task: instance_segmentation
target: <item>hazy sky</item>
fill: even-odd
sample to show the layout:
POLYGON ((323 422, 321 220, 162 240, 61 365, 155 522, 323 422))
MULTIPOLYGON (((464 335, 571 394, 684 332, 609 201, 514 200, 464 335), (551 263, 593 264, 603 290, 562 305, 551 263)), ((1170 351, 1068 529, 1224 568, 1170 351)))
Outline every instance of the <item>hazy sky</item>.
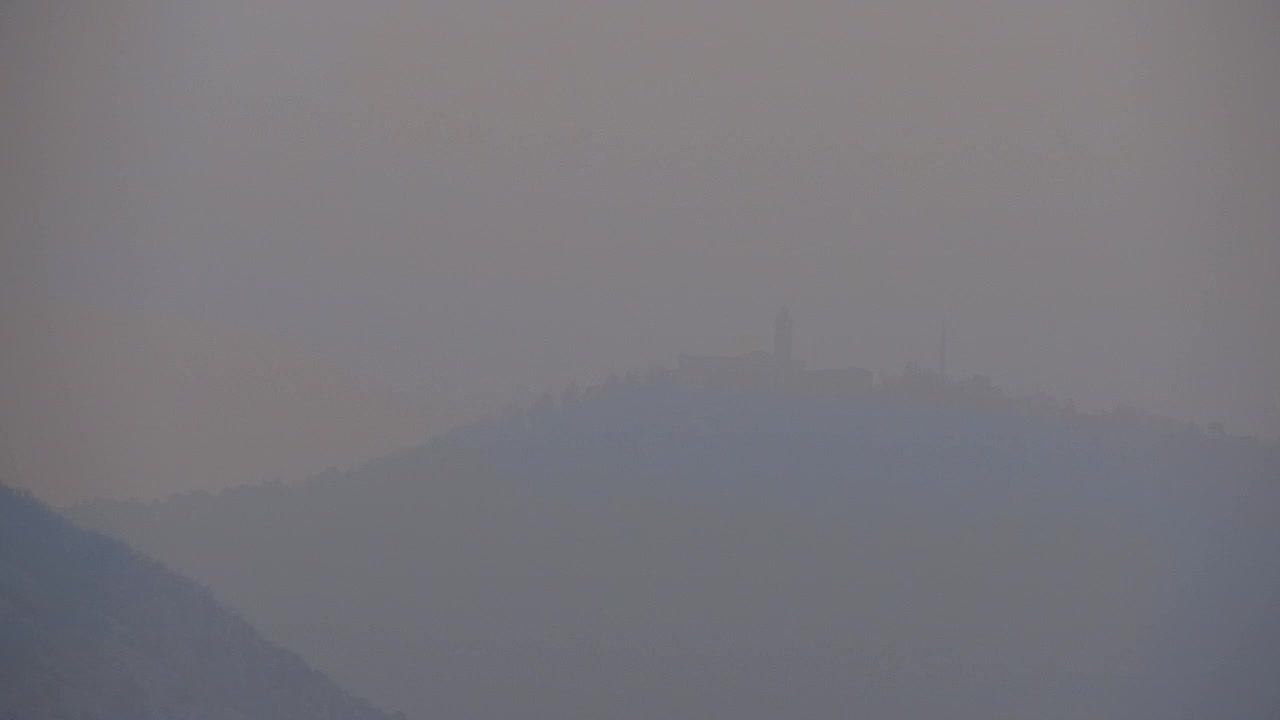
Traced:
MULTIPOLYGON (((772 312, 787 302, 797 323, 797 353, 809 364, 894 369, 909 361, 932 364, 939 324, 949 323, 953 372, 982 372, 1015 391, 1044 390, 1097 410, 1123 403, 1272 438, 1280 433, 1280 79, 1280 7, 1266 0, 1205 3, 1186 0, 761 2, 739 0, 342 2, 328 0, 9 2, 0 5, 0 274, 7 346, 30 345, 44 332, 29 307, 110 308, 111 313, 156 318, 150 342, 171 343, 161 325, 233 327, 429 408, 439 422, 692 352, 734 352, 767 347, 772 312)), ((78 383, 112 385, 115 376, 87 361, 75 365, 78 383)), ((24 388, 31 379, 19 373, 0 381, 24 388)), ((311 407, 294 413, 299 424, 315 421, 311 407)))

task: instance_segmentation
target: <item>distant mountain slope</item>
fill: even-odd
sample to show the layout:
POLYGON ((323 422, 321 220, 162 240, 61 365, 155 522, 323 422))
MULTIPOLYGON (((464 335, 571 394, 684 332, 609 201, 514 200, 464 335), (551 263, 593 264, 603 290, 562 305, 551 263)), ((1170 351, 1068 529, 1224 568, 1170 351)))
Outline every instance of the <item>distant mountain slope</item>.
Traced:
POLYGON ((292 654, 265 642, 250 626, 218 605, 209 592, 138 555, 116 541, 78 529, 33 500, 0 485, 0 718, 6 720, 75 719, 92 720, 197 720, 317 720, 390 720, 388 716, 347 694, 292 654))
POLYGON ((175 498, 162 504, 96 503, 75 510, 78 520, 120 536, 207 582, 266 631, 348 686, 389 705, 447 717, 886 718, 1269 718, 1280 703, 1280 565, 1280 456, 1253 441, 1103 418, 1023 415, 874 400, 824 402, 637 381, 457 432, 432 444, 294 486, 277 484, 175 498))

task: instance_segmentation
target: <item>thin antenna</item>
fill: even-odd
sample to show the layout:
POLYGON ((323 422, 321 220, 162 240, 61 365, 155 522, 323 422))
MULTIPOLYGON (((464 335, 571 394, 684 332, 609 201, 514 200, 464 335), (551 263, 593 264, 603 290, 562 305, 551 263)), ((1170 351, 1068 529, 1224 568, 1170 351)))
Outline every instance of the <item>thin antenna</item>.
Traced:
POLYGON ((945 319, 941 325, 939 349, 939 376, 945 380, 946 376, 946 363, 947 341, 947 325, 945 319))

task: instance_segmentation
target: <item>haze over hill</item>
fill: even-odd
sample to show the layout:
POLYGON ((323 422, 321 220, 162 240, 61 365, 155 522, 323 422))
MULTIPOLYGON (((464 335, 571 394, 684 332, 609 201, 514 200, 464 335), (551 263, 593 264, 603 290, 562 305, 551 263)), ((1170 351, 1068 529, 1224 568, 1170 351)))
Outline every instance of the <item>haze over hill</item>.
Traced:
POLYGON ((0 309, 5 331, 5 351, 0 354, 0 392, 6 409, 0 413, 0 477, 14 486, 30 489, 49 502, 67 503, 92 497, 159 497, 200 488, 212 489, 273 479, 298 480, 333 465, 344 466, 419 442, 428 434, 427 409, 363 381, 280 339, 210 323, 189 322, 161 312, 141 313, 62 302, 0 309))
MULTIPOLYGON (((34 302, 104 303, 279 339, 361 379, 411 396, 434 412, 457 407, 466 415, 686 353, 728 353, 768 347, 761 319, 788 302, 805 332, 797 353, 811 364, 889 369, 931 361, 938 324, 951 322, 956 371, 984 373, 1021 392, 1045 391, 1095 411, 1123 404, 1269 438, 1280 436, 1280 292, 1280 145, 1273 136, 1280 111, 1280 12, 1270 0, 988 0, 752 1, 446 0, 352 4, 343 0, 224 0, 211 4, 143 0, 7 0, 0 9, 0 154, 0 305, 19 315, 34 302)), ((214 459, 121 439, 109 452, 139 458, 171 452, 181 457, 138 472, 180 491, 214 459)), ((84 409, 85 437, 104 440, 141 408, 109 416, 84 409)), ((290 412, 290 428, 333 419, 304 402, 290 412)), ((101 492, 133 493, 129 479, 101 492)), ((255 453, 250 440, 227 455, 255 453)))
MULTIPOLYGON (((1280 309, 1280 3, 1270 0, 461 0, 0 0, 0 481, 75 507, 75 514, 205 584, 271 638, 378 704, 431 717, 662 718, 1237 718, 1273 720, 1280 701, 1279 571, 1280 309)), ((95 570, 52 550, 36 578, 95 570)), ((196 658, 182 656, 178 683, 198 683, 196 658)), ((220 621, 208 629, 233 642, 243 634, 220 621)), ((37 666, 35 681, 62 682, 56 668, 37 666)), ((144 572, 139 589, 168 597, 144 572)))
POLYGON ((179 717, 194 720, 392 720, 389 716, 344 692, 289 652, 267 643, 241 619, 220 607, 208 590, 178 576, 115 541, 76 528, 31 498, 0 484, 0 717, 15 720, 172 720, 179 717))
POLYGON ((206 582, 268 633, 347 685, 388 706, 451 717, 777 718, 884 717, 1267 718, 1278 702, 1280 577, 1273 560, 1280 551, 1280 451, 1264 444, 1131 415, 1083 416, 1058 408, 957 405, 884 393, 834 399, 682 382, 667 371, 580 391, 344 472, 330 472, 296 486, 276 484, 178 497, 159 504, 95 503, 75 508, 78 521, 114 534, 206 582))

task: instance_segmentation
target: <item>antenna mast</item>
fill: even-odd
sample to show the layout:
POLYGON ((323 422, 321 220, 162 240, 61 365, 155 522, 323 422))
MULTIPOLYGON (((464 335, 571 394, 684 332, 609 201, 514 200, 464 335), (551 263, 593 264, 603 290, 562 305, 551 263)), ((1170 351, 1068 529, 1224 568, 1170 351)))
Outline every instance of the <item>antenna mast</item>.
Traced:
POLYGON ((946 364, 947 342, 947 326, 944 320, 941 325, 939 348, 939 375, 944 381, 946 377, 946 364))

